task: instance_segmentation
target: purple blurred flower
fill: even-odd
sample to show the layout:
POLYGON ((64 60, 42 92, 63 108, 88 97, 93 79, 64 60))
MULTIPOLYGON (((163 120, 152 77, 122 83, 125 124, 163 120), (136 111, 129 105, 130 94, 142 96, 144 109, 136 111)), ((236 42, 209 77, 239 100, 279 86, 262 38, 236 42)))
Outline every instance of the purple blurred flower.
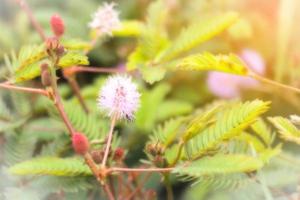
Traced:
MULTIPOLYGON (((239 97, 241 89, 246 88, 251 88, 259 86, 259 82, 251 78, 247 77, 239 76, 226 73, 218 72, 209 72, 207 80, 207 84, 210 91, 215 95, 221 98, 225 98, 227 99, 239 97)), ((265 74, 265 64, 263 59, 256 51, 248 49, 244 49, 240 54, 240 58, 246 63, 248 68, 252 71, 261 75, 265 74)))

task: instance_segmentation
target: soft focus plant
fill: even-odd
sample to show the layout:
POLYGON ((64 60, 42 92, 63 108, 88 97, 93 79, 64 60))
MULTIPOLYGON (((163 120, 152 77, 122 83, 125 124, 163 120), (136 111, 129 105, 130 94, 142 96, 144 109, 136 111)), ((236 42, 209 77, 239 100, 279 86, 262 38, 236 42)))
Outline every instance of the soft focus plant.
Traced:
MULTIPOLYGON (((261 49, 247 46, 245 41, 257 27, 247 18, 237 12, 199 1, 178 1, 174 0, 136 1, 136 11, 147 10, 144 20, 120 20, 120 10, 125 3, 102 3, 95 13, 96 4, 78 1, 70 6, 78 12, 87 16, 85 25, 75 23, 76 31, 71 28, 72 17, 67 18, 67 13, 47 14, 47 23, 40 22, 25 0, 16 0, 34 28, 31 34, 39 34, 39 45, 23 45, 17 48, 18 52, 13 51, 3 54, 4 67, 0 71, 1 78, 0 89, 0 143, 4 159, 0 159, 1 169, 0 199, 129 199, 280 199, 284 198, 291 199, 296 195, 300 160, 293 152, 297 152, 300 142, 299 115, 287 111, 289 106, 299 109, 297 96, 300 91, 293 82, 297 74, 286 72, 287 84, 283 83, 282 67, 283 57, 278 60, 274 78, 269 74, 271 63, 261 49), (283 112, 277 112, 278 102, 269 97, 270 93, 285 98, 288 103, 283 112), (112 64, 103 57, 113 57, 115 67, 98 67, 93 64, 112 64), (254 91, 260 93, 250 98, 243 94, 254 91), (81 32, 82 39, 73 36, 77 30, 81 32), (220 98, 213 102, 211 94, 220 98), (184 188, 183 184, 191 184, 192 187, 184 188), (172 190, 180 184, 180 190, 172 190), (207 10, 209 4, 214 8, 207 10), (160 190, 162 182, 164 189, 160 190)), ((281 12, 285 12, 292 4, 282 2, 281 12)), ((284 43, 280 43, 281 51, 285 53, 284 43)), ((246 8, 253 6, 245 4, 246 8)))

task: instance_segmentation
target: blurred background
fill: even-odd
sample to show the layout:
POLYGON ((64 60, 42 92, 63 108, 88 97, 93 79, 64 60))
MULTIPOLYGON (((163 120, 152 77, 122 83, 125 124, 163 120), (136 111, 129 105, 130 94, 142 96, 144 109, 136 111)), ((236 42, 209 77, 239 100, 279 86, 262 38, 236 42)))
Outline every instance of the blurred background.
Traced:
MULTIPOLYGON (((166 6, 172 14, 172 18, 167 19, 167 25, 170 35, 177 35, 182 28, 193 21, 202 20, 210 16, 227 11, 237 11, 240 15, 240 20, 221 35, 205 43, 193 51, 197 52, 208 51, 215 53, 226 53, 231 52, 240 56, 255 71, 273 80, 300 88, 300 0, 164 0, 166 6)), ((240 99, 244 100, 258 98, 272 101, 272 107, 268 114, 285 116, 300 113, 299 96, 294 93, 248 79, 226 74, 211 72, 203 73, 175 72, 165 78, 163 82, 170 87, 164 96, 166 101, 171 99, 181 103, 182 109, 171 115, 185 114, 190 113, 195 107, 199 107, 215 100, 240 99)), ((53 14, 58 13, 64 20, 66 27, 65 37, 81 38, 88 41, 91 37, 90 31, 87 25, 92 15, 103 1, 97 0, 27 0, 28 4, 32 10, 34 15, 41 24, 47 35, 51 35, 49 20, 53 14)), ((4 59, 5 55, 13 51, 17 52, 24 45, 41 43, 41 39, 30 23, 26 15, 15 0, 0 0, 0 67, 1 81, 7 80, 7 70, 4 59)), ((89 54, 91 66, 108 67, 113 67, 126 64, 127 58, 134 49, 138 40, 134 37, 113 37, 108 39, 95 47, 89 54)), ((120 131, 126 135, 127 140, 121 142, 124 147, 128 148, 127 164, 133 165, 146 156, 143 153, 143 146, 147 139, 147 134, 158 124, 173 116, 161 113, 169 113, 170 109, 161 111, 157 109, 158 117, 151 122, 142 122, 138 119, 136 123, 137 130, 126 123, 120 131)), ((4 127, 10 122, 0 118, 0 162, 3 169, 0 175, 0 199, 14 200, 23 199, 35 199, 29 195, 35 191, 22 189, 22 183, 4 173, 7 162, 7 152, 14 151, 5 147, 5 143, 10 139, 7 135, 12 129, 7 132, 3 131, 4 127)), ((15 120, 29 114, 35 118, 40 118, 47 115, 41 101, 35 101, 33 109, 31 104, 32 99, 27 96, 18 97, 17 99, 6 91, 0 90, 0 95, 9 111, 15 120)), ((237 192, 219 193, 204 198, 207 191, 178 182, 174 182, 175 199, 197 200, 202 199, 257 199, 257 197, 237 196, 237 192)), ((135 20, 144 21, 147 13, 147 8, 152 0, 120 0, 116 2, 122 20, 135 20)), ((283 195, 278 195, 278 199, 293 199, 293 194, 297 192, 299 174, 285 172, 275 179, 271 174, 269 182, 286 180, 279 186, 286 187, 283 195)), ((79 83, 84 90, 83 94, 94 102, 97 94, 90 86, 93 83, 97 89, 103 82, 103 77, 95 74, 78 74, 79 83)), ((165 199, 165 191, 160 182, 159 177, 153 176, 147 187, 156 188, 161 199, 165 199)), ((62 77, 60 88, 64 97, 71 99, 73 94, 62 77)), ((51 121, 43 125, 50 123, 60 132, 64 131, 61 124, 51 121)), ((299 152, 297 147, 291 144, 284 147, 289 151, 295 153, 299 152)), ((141 84, 144 89, 152 89, 157 86, 141 84)), ((75 198, 77 189, 75 193, 70 192, 70 199, 75 198)), ((59 198, 55 195, 52 199, 59 198)), ((239 194, 244 192, 239 190, 239 194)), ((4 109, 0 112, 4 113, 4 109)))

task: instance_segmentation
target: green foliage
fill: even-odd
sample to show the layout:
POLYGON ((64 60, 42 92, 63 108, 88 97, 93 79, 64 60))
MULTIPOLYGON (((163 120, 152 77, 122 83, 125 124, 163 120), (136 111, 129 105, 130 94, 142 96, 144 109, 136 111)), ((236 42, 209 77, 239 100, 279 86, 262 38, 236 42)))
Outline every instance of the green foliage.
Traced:
POLYGON ((205 20, 192 24, 182 31, 172 44, 155 60, 158 62, 163 61, 167 61, 177 57, 181 54, 186 52, 219 34, 235 22, 237 21, 238 17, 237 13, 229 12, 218 16, 215 16, 207 20, 205 20))
POLYGON ((161 84, 156 86, 156 87, 149 91, 145 91, 142 93, 141 100, 141 106, 138 111, 136 115, 136 119, 135 122, 137 127, 143 129, 147 130, 151 130, 153 127, 155 123, 156 117, 157 111, 158 113, 158 108, 161 103, 167 94, 170 90, 170 86, 166 84, 161 84))
POLYGON ((227 107, 221 112, 216 116, 216 122, 203 131, 192 140, 188 142, 186 150, 187 157, 191 159, 196 158, 217 147, 218 144, 242 133, 242 131, 255 122, 256 118, 268 110, 270 102, 265 102, 258 100, 248 102, 244 103, 236 103, 231 106, 227 107))
POLYGON ((77 102, 73 102, 71 101, 69 102, 64 102, 64 105, 66 113, 75 129, 77 131, 81 132, 87 136, 89 140, 93 140, 95 139, 99 140, 104 139, 105 136, 108 130, 108 123, 106 120, 102 119, 94 112, 87 114, 84 111, 77 102))
POLYGON ((270 117, 269 119, 272 123, 279 131, 281 138, 283 138, 285 140, 296 143, 300 145, 300 132, 298 128, 291 122, 287 119, 282 117, 270 117))
POLYGON ((176 67, 177 70, 192 70, 196 71, 211 70, 220 71, 228 73, 236 74, 241 75, 247 75, 247 69, 240 59, 236 56, 232 54, 226 55, 215 55, 205 52, 207 53, 197 54, 186 57, 179 61, 179 63, 176 67))
POLYGON ((121 23, 121 29, 115 30, 113 31, 113 35, 117 37, 126 37, 130 36, 135 37, 139 36, 141 34, 143 26, 142 23, 136 20, 123 20, 121 23))
POLYGON ((82 53, 74 52, 67 52, 65 55, 60 58, 58 63, 57 65, 62 68, 71 67, 69 66, 84 65, 88 65, 89 63, 87 56, 83 55, 82 53))
POLYGON ((19 163, 9 168, 10 173, 20 175, 45 175, 66 176, 92 175, 91 174, 91 172, 89 168, 85 165, 83 160, 78 158, 67 158, 47 157, 39 157, 41 158, 36 158, 31 160, 19 163))
POLYGON ((205 157, 198 160, 194 161, 187 165, 183 165, 176 168, 172 171, 180 175, 185 175, 194 177, 198 177, 206 175, 218 175, 234 173, 241 172, 251 172, 259 169, 263 166, 263 162, 259 159, 254 157, 243 155, 234 154, 232 155, 217 154, 217 155, 210 157, 205 157))
POLYGON ((36 139, 29 134, 25 132, 19 133, 12 132, 8 135, 7 140, 5 144, 4 158, 7 165, 11 165, 28 159, 31 158, 34 152, 35 147, 36 139))

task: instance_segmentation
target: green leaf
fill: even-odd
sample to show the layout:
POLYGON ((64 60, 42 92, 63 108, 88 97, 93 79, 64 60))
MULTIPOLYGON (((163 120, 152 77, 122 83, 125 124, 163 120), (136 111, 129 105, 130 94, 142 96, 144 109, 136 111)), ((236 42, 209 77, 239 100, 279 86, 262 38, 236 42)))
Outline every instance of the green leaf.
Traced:
POLYGON ((238 57, 233 54, 225 55, 214 55, 210 53, 206 52, 204 53, 191 55, 180 60, 178 65, 176 66, 175 70, 192 70, 196 71, 211 70, 220 71, 233 74, 242 75, 246 75, 248 71, 246 67, 243 63, 238 57))
POLYGON ((259 118, 253 125, 251 125, 252 130, 260 137, 267 146, 270 146, 272 144, 273 140, 272 134, 270 129, 267 125, 263 119, 259 118))
POLYGON ((161 121, 164 120, 169 119, 167 118, 174 117, 184 115, 189 113, 192 112, 193 108, 193 106, 189 103, 184 101, 176 100, 166 100, 160 104, 158 110, 161 112, 157 112, 157 119, 161 121))
POLYGON ((119 37, 135 37, 140 35, 142 31, 143 26, 142 23, 136 20, 126 20, 121 22, 121 28, 113 31, 113 35, 119 37))
POLYGON ((64 40, 61 42, 64 48, 68 50, 88 50, 92 47, 91 46, 89 42, 78 39, 71 39, 67 40, 64 40))
POLYGON ((166 61, 170 60, 178 56, 183 53, 188 51, 202 43, 210 39, 219 34, 235 22, 237 21, 238 17, 237 13, 233 12, 230 12, 225 14, 217 16, 207 20, 190 25, 188 28, 184 29, 174 42, 170 46, 167 50, 162 53, 156 60, 157 62, 166 61))
POLYGON ((219 144, 224 141, 232 138, 239 135, 256 120, 258 116, 259 116, 268 110, 270 102, 264 102, 259 100, 256 100, 243 103, 235 103, 232 105, 224 108, 222 112, 218 113, 215 123, 210 126, 195 137, 187 143, 186 148, 186 154, 188 158, 193 159, 204 155, 210 150, 214 149, 219 144))
POLYGON ((138 111, 136 115, 136 120, 135 120, 137 128, 143 129, 149 131, 154 127, 156 121, 156 117, 158 110, 159 106, 171 88, 168 84, 160 84, 151 90, 142 92, 141 101, 141 106, 138 111))
POLYGON ((171 119, 165 122, 161 125, 160 125, 153 131, 153 135, 151 136, 151 140, 155 143, 159 142, 160 143, 164 145, 166 147, 170 145, 176 138, 176 137, 178 134, 178 130, 182 125, 184 123, 184 119, 182 118, 177 118, 175 119, 171 119))
POLYGON ((142 74, 143 79, 147 82, 151 84, 153 84, 155 82, 159 81, 163 79, 166 73, 166 70, 160 67, 156 66, 151 67, 147 66, 142 66, 139 68, 142 74))
POLYGON ((268 118, 272 123, 279 131, 281 138, 288 141, 296 143, 300 145, 300 132, 298 128, 292 123, 287 119, 282 117, 270 117, 272 118, 268 118))
POLYGON ((42 158, 37 158, 27 161, 19 163, 9 168, 9 172, 13 174, 20 175, 43 175, 66 176, 73 176, 86 175, 90 175, 92 174, 90 170, 87 165, 85 165, 83 160, 76 158, 68 158, 46 157, 40 157, 42 158))
POLYGON ((59 59, 58 66, 64 68, 76 65, 89 65, 88 57, 85 55, 81 53, 77 52, 69 52, 67 53, 59 59))
POLYGON ((186 166, 185 165, 177 167, 172 171, 180 175, 184 175, 194 177, 200 177, 204 175, 215 175, 228 174, 242 172, 251 172, 259 169, 263 167, 263 162, 259 159, 251 156, 235 154, 229 155, 220 154, 210 157, 205 157, 193 162, 186 166))

